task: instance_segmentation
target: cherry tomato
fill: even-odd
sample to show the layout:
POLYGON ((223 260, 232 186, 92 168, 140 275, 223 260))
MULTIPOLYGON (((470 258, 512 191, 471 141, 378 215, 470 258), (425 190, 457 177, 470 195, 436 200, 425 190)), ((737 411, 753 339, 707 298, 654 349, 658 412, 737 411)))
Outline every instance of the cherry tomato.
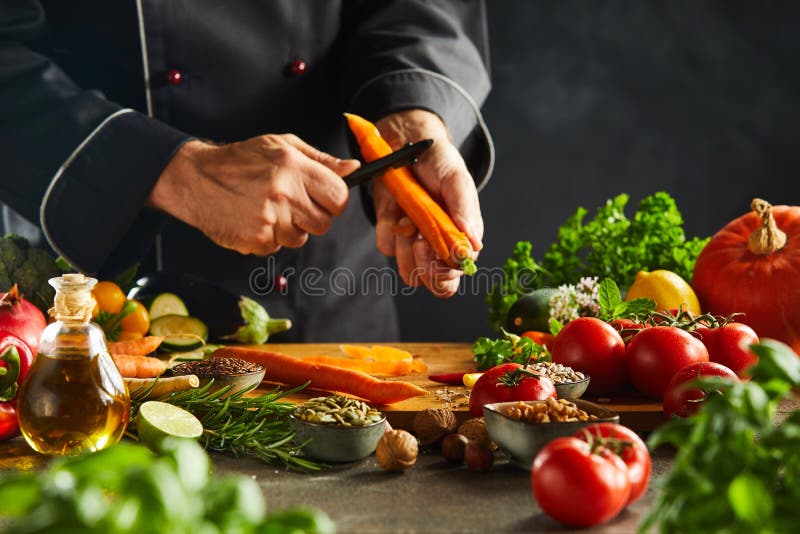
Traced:
POLYGON ((558 521, 572 527, 586 527, 603 523, 615 517, 627 504, 632 486, 625 464, 619 456, 602 446, 596 447, 574 437, 560 437, 551 441, 540 450, 532 464, 531 480, 534 497, 544 512, 558 521))
POLYGON ((514 363, 507 363, 491 368, 484 372, 474 385, 470 397, 470 412, 475 417, 483 417, 483 405, 499 402, 539 400, 544 400, 551 397, 556 399, 557 395, 554 384, 550 378, 524 369, 521 365, 514 363))
POLYGON ((98 310, 116 314, 120 312, 127 299, 121 288, 113 282, 109 281, 100 281, 95 286, 91 292, 97 304, 98 310))
POLYGON ((119 334, 116 341, 132 341, 144 338, 144 334, 140 332, 135 332, 122 330, 119 334))
POLYGON ((679 417, 689 417, 698 411, 706 396, 706 392, 698 387, 688 387, 686 383, 700 377, 718 376, 739 382, 737 375, 730 369, 718 363, 712 362, 699 362, 688 365, 674 374, 667 386, 663 400, 663 408, 665 417, 669 419, 673 414, 679 417))
POLYGON ((648 396, 661 400, 669 381, 676 372, 692 363, 709 361, 708 352, 702 342, 684 330, 675 327, 659 326, 645 329, 634 336, 628 345, 626 358, 628 373, 636 389, 648 396))
POLYGON ((123 318, 120 323, 123 332, 130 332, 144 335, 148 332, 150 325, 150 320, 147 308, 138 301, 132 300, 135 305, 135 309, 123 318))
POLYGON ((730 323, 718 328, 698 327, 693 334, 700 339, 707 348, 710 361, 722 364, 730 369, 741 378, 749 376, 745 369, 758 363, 758 356, 750 350, 749 346, 759 342, 759 337, 751 327, 742 323, 730 323))
POLYGON ((531 331, 526 331, 519 335, 522 337, 526 337, 534 341, 534 343, 548 347, 552 347, 553 341, 555 340, 555 336, 549 333, 545 332, 530 330, 531 331))
POLYGON ((592 443, 599 442, 605 447, 619 455, 627 467, 628 474, 631 484, 631 489, 628 504, 635 502, 644 494, 648 486, 652 469, 651 458, 647 447, 643 440, 633 431, 627 427, 614 423, 594 423, 579 431, 574 435, 579 439, 592 443))
POLYGON ((625 361, 625 344, 619 333, 609 324, 599 319, 591 317, 581 317, 566 324, 556 337, 551 350, 553 361, 589 375, 590 381, 588 390, 589 394, 602 394, 620 390, 627 380, 625 361))

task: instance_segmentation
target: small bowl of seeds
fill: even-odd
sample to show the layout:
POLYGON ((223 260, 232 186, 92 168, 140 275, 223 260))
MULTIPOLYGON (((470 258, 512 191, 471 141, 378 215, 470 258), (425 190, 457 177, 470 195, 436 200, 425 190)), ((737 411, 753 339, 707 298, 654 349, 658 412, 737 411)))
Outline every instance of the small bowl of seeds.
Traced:
POLYGON ((596 422, 619 422, 619 415, 605 407, 580 399, 549 399, 542 401, 519 401, 488 404, 483 407, 484 419, 491 440, 497 444, 515 464, 529 470, 536 455, 542 447, 555 438, 574 435, 583 427, 596 422))
POLYGON ((209 359, 191 361, 179 364, 173 367, 171 371, 173 375, 195 375, 199 378, 200 387, 204 387, 214 380, 208 391, 215 392, 223 388, 230 387, 220 398, 224 398, 244 390, 252 389, 261 383, 265 375, 265 367, 239 358, 215 357, 209 359))
POLYGON ((302 451, 307 457, 326 462, 351 462, 365 458, 374 452, 385 428, 385 415, 362 401, 341 395, 333 395, 326 397, 319 397, 310 399, 294 410, 290 416, 290 423, 295 433, 295 443, 304 444, 302 451))
POLYGON ((530 366, 531 370, 544 375, 551 379, 554 383, 558 398, 569 399, 578 399, 585 393, 589 385, 590 377, 567 366, 552 362, 537 362, 530 366))

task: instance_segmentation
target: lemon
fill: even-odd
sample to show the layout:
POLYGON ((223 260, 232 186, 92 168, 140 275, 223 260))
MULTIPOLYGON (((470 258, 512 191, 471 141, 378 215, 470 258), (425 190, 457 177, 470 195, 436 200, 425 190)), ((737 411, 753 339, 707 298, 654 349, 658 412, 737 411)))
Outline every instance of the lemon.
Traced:
POLYGON ((657 311, 681 308, 695 315, 700 315, 701 309, 697 296, 689 284, 677 274, 668 270, 655 270, 651 272, 643 271, 638 272, 633 283, 630 287, 625 298, 626 302, 638 298, 648 298, 655 301, 657 311))
POLYGON ((137 432, 141 443, 154 450, 158 450, 161 443, 165 438, 170 437, 197 439, 202 435, 203 429, 201 422, 191 413, 181 408, 168 403, 157 401, 147 401, 142 404, 137 415, 137 432))

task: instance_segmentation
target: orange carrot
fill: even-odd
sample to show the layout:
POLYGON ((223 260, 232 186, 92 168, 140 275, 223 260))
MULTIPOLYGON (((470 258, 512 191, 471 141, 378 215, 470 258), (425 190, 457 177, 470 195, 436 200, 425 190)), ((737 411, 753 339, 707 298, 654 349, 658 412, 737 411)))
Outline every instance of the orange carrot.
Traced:
POLYGON ((108 342, 108 346, 109 352, 113 355, 137 355, 144 356, 153 352, 159 347, 164 338, 160 336, 147 336, 139 339, 128 340, 126 341, 108 342))
MULTIPOLYGON (((467 274, 474 274, 476 267, 471 257, 473 250, 468 238, 455 224, 451 218, 416 179, 407 167, 396 169, 390 169, 384 173, 380 179, 405 213, 432 247, 437 257, 455 267, 459 267, 467 274)), ((348 123, 358 143, 363 157, 368 163, 392 152, 391 148, 381 136, 374 124, 359 116, 345 113, 348 123)))
POLYGON ((240 358, 264 366, 267 370, 266 379, 296 387, 310 381, 309 387, 337 392, 348 393, 378 404, 390 404, 416 396, 425 395, 426 391, 408 382, 379 380, 363 372, 304 361, 282 353, 238 347, 224 347, 215 351, 211 357, 229 357, 240 358))
POLYGON ((380 361, 328 356, 322 355, 303 356, 303 361, 319 364, 331 365, 340 368, 357 370, 375 376, 402 376, 410 373, 413 369, 412 360, 380 361))
POLYGON ((166 363, 156 358, 142 355, 134 355, 112 354, 113 359, 123 378, 151 378, 158 377, 166 371, 166 363))

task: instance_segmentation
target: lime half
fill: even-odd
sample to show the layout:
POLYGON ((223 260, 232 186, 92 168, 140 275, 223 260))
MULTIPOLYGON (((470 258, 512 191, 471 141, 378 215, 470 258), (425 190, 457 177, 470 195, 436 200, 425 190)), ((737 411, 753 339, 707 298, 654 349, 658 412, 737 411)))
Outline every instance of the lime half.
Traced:
POLYGON ((165 402, 155 401, 147 401, 142 404, 139 410, 137 418, 137 431, 140 442, 157 451, 162 440, 169 437, 196 439, 202 435, 203 429, 201 422, 191 413, 181 408, 165 402))

